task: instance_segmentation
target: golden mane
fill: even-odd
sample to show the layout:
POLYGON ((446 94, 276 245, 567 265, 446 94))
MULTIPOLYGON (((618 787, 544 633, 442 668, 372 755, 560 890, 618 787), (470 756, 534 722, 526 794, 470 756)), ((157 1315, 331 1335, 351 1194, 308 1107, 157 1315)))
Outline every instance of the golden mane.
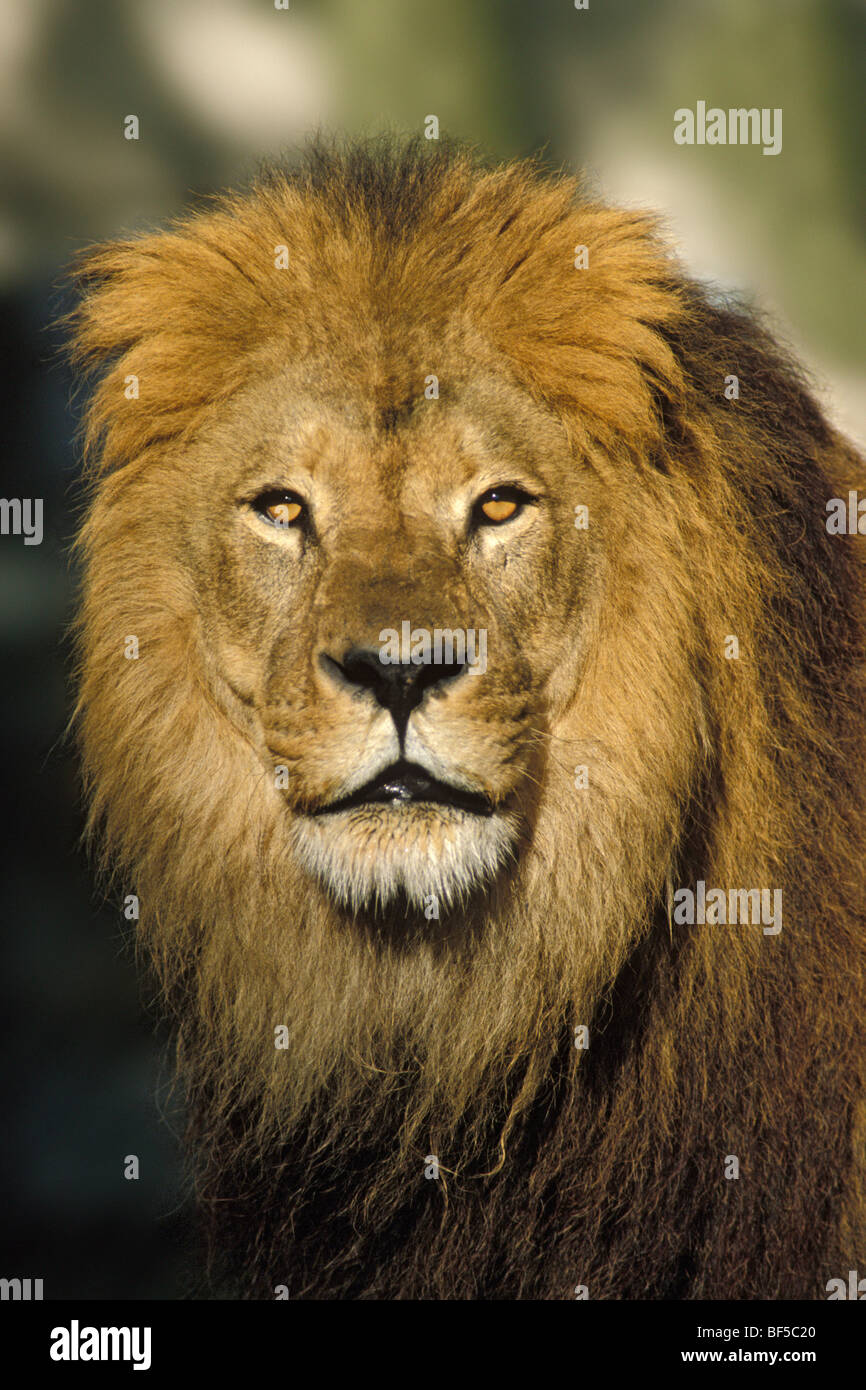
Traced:
MULTIPOLYGON (((79 369, 99 375, 85 421, 91 500, 83 530, 77 715, 92 833, 117 884, 141 898, 140 941, 176 1030, 201 1198, 232 1290, 320 1297, 570 1297, 579 1283, 594 1297, 822 1297, 827 1280, 863 1261, 864 879, 864 574, 855 538, 827 534, 826 502, 864 483, 863 461, 826 423, 794 367, 751 315, 715 302, 676 265, 651 216, 604 207, 531 162, 485 168, 464 150, 420 144, 313 148, 299 170, 277 169, 163 232, 98 248, 82 258, 72 343, 79 369), (563 664, 532 731, 534 790, 523 805, 525 828, 510 869, 445 923, 341 910, 298 866, 287 808, 218 681, 200 598, 216 574, 192 566, 182 490, 188 454, 205 446, 253 384, 337 353, 347 385, 388 419, 417 396, 443 342, 458 341, 555 419, 605 500, 605 589, 579 671, 563 664), (784 930, 675 923, 674 892, 695 883, 782 891, 784 930), (574 765, 588 767, 592 809, 575 820, 574 765), (726 374, 740 378, 739 399, 725 398, 726 374), (739 1158, 740 1180, 725 1179, 726 1156, 739 1158), (728 636, 737 636, 740 659, 724 659, 728 636), (423 1176, 435 1155, 440 1181, 423 1176), (131 635, 140 658, 123 659, 131 635)), ((569 514, 585 499, 576 475, 556 499, 569 514)))

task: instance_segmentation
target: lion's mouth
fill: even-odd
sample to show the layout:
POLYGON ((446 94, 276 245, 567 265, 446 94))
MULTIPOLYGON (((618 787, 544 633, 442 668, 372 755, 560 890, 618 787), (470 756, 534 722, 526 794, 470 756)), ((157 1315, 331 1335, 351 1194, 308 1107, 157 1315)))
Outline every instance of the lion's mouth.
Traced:
POLYGON ((419 765, 401 759, 383 770, 368 782, 340 800, 329 803, 317 809, 314 814, 318 815, 339 813, 376 803, 431 803, 445 805, 474 815, 491 816, 493 808, 489 799, 478 793, 474 793, 437 779, 419 765))

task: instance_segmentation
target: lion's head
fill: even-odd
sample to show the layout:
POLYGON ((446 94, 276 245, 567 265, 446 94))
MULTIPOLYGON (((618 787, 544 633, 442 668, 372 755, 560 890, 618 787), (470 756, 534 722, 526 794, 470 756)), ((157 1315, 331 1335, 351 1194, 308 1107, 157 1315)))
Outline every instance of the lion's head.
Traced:
MULTIPOLYGON (((824 503, 848 456, 755 324, 709 302, 681 275, 648 218, 576 198, 573 184, 520 164, 485 170, 459 151, 315 151, 301 172, 279 171, 165 233, 104 247, 86 258, 76 340, 80 358, 104 369, 87 419, 95 488, 80 542, 84 561, 79 712, 93 825, 141 910, 141 930, 177 1018, 193 1107, 222 1192, 228 1171, 292 1173, 294 1231, 308 1193, 329 1187, 333 1212, 391 1220, 431 1153, 459 1181, 489 1182, 571 1087, 599 1083, 573 1032, 598 1025, 626 977, 647 982, 610 1051, 608 1108, 624 1083, 616 1068, 641 1048, 645 1122, 664 1097, 666 1141, 684 1098, 674 1042, 687 1001, 708 1018, 711 1037, 754 1041, 759 1018, 786 966, 758 928, 673 934, 672 894, 694 880, 784 890, 790 922, 802 915, 791 855, 818 821, 844 857, 852 847, 828 812, 830 780, 861 748, 832 703, 859 673, 859 612, 851 551, 820 532, 824 503), (724 380, 736 371, 744 390, 731 400, 724 380), (362 1189, 347 1177, 366 1155, 362 1189)), ((632 1132, 634 1173, 653 1135, 632 1132)), ((597 1112, 588 1101, 579 1123, 589 1140, 597 1112)), ((724 1067, 711 1047, 697 1065, 724 1067)))

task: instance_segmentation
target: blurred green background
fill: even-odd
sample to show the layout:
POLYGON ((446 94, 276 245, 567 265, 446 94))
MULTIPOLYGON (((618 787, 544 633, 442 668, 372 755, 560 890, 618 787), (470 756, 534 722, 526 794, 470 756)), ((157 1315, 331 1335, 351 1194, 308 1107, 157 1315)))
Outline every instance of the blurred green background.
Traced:
POLYGON ((866 306, 866 201, 862 154, 866 3, 862 0, 591 0, 586 11, 563 0, 291 0, 286 11, 259 0, 4 0, 0 4, 0 150, 5 195, 0 220, 0 326, 8 400, 2 495, 45 498, 45 541, 38 548, 0 537, 0 625, 7 830, 2 842, 6 955, 2 979, 7 1130, 2 1148, 5 1192, 0 1276, 43 1277, 46 1296, 172 1297, 193 1288, 184 1269, 190 1206, 178 1159, 176 1107, 167 1100, 151 1024, 138 1006, 138 987, 117 913, 99 904, 76 842, 80 824, 74 757, 61 736, 69 712, 68 653, 61 637, 70 614, 71 578, 66 551, 75 523, 77 466, 68 379, 48 323, 69 305, 59 278, 72 253, 85 242, 156 224, 183 209, 189 197, 247 179, 263 156, 289 153, 314 129, 369 135, 384 128, 417 133, 434 113, 444 134, 462 137, 501 158, 544 150, 549 161, 586 171, 592 188, 616 201, 659 209, 690 270, 768 311, 780 334, 804 360, 830 417, 862 443, 866 438, 862 328, 866 306), (677 146, 672 113, 700 100, 711 106, 783 108, 783 149, 775 158, 757 146, 677 146), (142 1158, 140 1181, 123 1181, 123 1158, 133 1152, 142 1158), (131 113, 140 119, 140 140, 124 140, 123 121, 131 113))

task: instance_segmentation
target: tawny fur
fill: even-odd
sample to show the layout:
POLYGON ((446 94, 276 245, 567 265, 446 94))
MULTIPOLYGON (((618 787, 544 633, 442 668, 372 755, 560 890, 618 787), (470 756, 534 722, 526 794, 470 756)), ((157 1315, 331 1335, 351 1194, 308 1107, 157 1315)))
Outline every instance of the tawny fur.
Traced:
POLYGON ((140 940, 177 1033, 200 1201, 212 1227, 214 1287, 260 1296, 375 1298, 568 1298, 582 1284, 593 1298, 824 1298, 827 1280, 865 1266, 863 1169, 864 999, 864 574, 855 538, 827 535, 825 502, 865 483, 862 459, 828 426, 794 368, 752 317, 714 302, 678 268, 650 216, 604 207, 528 163, 485 169, 465 152, 407 147, 316 148, 298 173, 280 169, 162 233, 100 247, 84 258, 74 332, 76 363, 100 374, 86 417, 93 494, 83 529, 78 717, 90 814, 106 868, 141 901, 140 940), (358 738, 353 718, 311 675, 318 648, 376 626, 383 592, 421 612, 491 628, 491 671, 441 699, 424 726, 520 825, 508 864, 431 921, 399 901, 350 913, 300 865, 295 834, 306 804, 333 792, 358 738), (310 439, 347 440, 338 511, 322 538, 332 563, 282 585, 274 548, 236 566, 253 541, 234 527, 231 469, 263 449, 271 463, 291 436, 280 410, 309 399, 310 439), (430 487, 453 466, 446 442, 474 408, 478 448, 547 478, 548 500, 492 580, 434 525, 430 487), (783 890, 783 931, 674 923, 672 892, 696 884, 783 890), (290 766, 290 792, 274 789, 274 765, 290 766), (442 383, 439 402, 424 397, 430 372, 442 383), (574 528, 577 505, 589 506, 589 531, 574 528), (723 395, 729 373, 740 378, 739 400, 723 395), (739 1157, 740 1178, 725 1178, 726 1155, 739 1157), (288 1051, 273 1046, 279 1024, 289 1027, 288 1051), (589 1025, 589 1049, 573 1045, 579 1024, 589 1025))

